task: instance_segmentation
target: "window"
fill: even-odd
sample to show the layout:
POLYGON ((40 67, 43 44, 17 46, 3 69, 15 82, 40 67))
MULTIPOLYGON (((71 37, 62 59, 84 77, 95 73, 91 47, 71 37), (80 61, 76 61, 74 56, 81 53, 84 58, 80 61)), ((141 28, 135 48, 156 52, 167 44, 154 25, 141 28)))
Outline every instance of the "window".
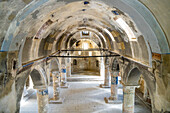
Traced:
POLYGON ((17 66, 17 61, 15 59, 13 62, 13 70, 15 70, 17 66))
POLYGON ((96 67, 99 67, 99 62, 100 61, 96 60, 96 67))
POLYGON ((82 31, 82 36, 88 36, 89 34, 89 32, 87 31, 82 31))
POLYGON ((90 50, 89 55, 90 56, 92 56, 92 52, 90 50))
POLYGON ((77 60, 75 58, 73 61, 73 65, 77 65, 77 60))
POLYGON ((81 30, 80 35, 82 38, 86 37, 90 37, 91 36, 91 32, 87 31, 82 31, 81 30))
POLYGON ((89 48, 89 44, 85 42, 82 43, 82 48, 84 49, 88 49, 89 48))

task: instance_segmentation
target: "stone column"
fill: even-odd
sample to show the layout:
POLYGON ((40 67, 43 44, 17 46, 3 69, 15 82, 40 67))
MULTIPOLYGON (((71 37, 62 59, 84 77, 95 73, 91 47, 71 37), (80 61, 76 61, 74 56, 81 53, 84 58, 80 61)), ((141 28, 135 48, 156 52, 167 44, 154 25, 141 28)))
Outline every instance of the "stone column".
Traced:
POLYGON ((59 78, 59 73, 54 73, 52 74, 53 78, 53 98, 54 100, 58 100, 59 98, 60 91, 59 87, 60 79, 59 80, 60 76, 59 78))
POLYGON ((118 100, 118 76, 119 72, 115 72, 111 73, 111 97, 110 95, 109 100, 118 100))
POLYGON ((48 79, 48 85, 50 85, 51 84, 50 79, 51 71, 50 67, 46 69, 48 70, 46 71, 48 79))
POLYGON ((54 72, 52 73, 53 79, 53 98, 50 99, 49 103, 52 104, 62 104, 64 100, 65 99, 60 98, 60 77, 59 72, 54 72))
POLYGON ((109 88, 110 84, 109 82, 110 80, 110 73, 108 64, 105 68, 105 75, 104 82, 104 86, 108 86, 109 88))
POLYGON ((105 70, 104 59, 105 58, 101 57, 100 62, 100 75, 103 80, 105 76, 105 70))
POLYGON ((123 113, 134 113, 134 109, 135 95, 135 90, 136 86, 123 86, 123 99, 124 97, 123 102, 123 113))
POLYGON ((71 76, 71 58, 68 58, 67 61, 67 70, 66 68, 67 71, 66 73, 68 78, 69 77, 71 76))
POLYGON ((110 87, 110 73, 109 64, 109 60, 110 59, 106 58, 105 69, 105 74, 104 83, 104 87, 110 87))
POLYGON ((37 89, 37 94, 38 108, 38 113, 48 113, 48 89, 37 89))
POLYGON ((118 100, 118 76, 119 72, 115 72, 111 73, 111 96, 109 98, 105 97, 104 99, 106 103, 115 104, 120 104, 123 102, 120 100, 118 100))
POLYGON ((60 86, 62 88, 68 88, 67 81, 66 70, 66 66, 64 65, 62 65, 60 72, 61 77, 61 81, 60 86))
MULTIPOLYGON (((105 66, 103 67, 102 68, 106 67, 105 68, 104 72, 105 70, 104 75, 104 84, 100 84, 100 87, 103 88, 109 88, 110 86, 110 73, 109 64, 109 60, 110 59, 106 58, 105 66)), ((102 64, 101 65, 102 67, 102 64)))

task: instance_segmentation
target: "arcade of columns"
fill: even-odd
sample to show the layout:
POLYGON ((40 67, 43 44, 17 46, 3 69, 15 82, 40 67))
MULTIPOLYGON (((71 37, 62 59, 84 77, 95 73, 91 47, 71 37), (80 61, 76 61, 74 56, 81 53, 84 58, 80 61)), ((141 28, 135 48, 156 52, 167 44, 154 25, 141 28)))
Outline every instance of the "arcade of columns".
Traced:
MULTIPOLYGON (((127 85, 126 86, 123 82, 119 81, 118 82, 118 76, 120 76, 120 74, 119 69, 115 69, 119 67, 114 66, 112 70, 111 68, 109 58, 100 58, 102 59, 101 62, 102 64, 104 59, 105 59, 105 62, 103 67, 101 63, 100 69, 101 70, 105 70, 103 74, 102 71, 101 72, 101 77, 104 76, 104 84, 101 84, 100 87, 103 88, 108 88, 112 89, 110 91, 111 93, 109 98, 107 98, 105 97, 104 99, 106 103, 117 104, 123 103, 123 110, 124 113, 134 113, 135 92, 135 88, 139 86, 127 85), (123 102, 122 101, 122 100, 118 100, 118 84, 119 82, 123 85, 123 102)), ((51 77, 52 75, 53 85, 53 98, 49 99, 48 94, 48 88, 45 88, 37 89, 38 110, 39 113, 44 113, 48 112, 48 104, 61 104, 64 102, 64 98, 61 98, 60 95, 60 88, 68 88, 69 84, 67 82, 67 77, 71 77, 71 66, 70 59, 72 58, 67 58, 65 63, 65 59, 63 58, 61 58, 59 63, 60 63, 59 73, 58 71, 52 71, 50 74, 51 77), (63 60, 64 62, 61 61, 63 60)), ((50 83, 49 84, 50 86, 50 83)))

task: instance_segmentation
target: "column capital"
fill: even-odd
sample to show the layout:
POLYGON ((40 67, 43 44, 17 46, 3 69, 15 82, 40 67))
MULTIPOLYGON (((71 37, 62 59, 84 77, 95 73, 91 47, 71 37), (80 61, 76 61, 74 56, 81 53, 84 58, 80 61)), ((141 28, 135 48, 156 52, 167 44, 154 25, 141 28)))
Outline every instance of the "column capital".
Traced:
POLYGON ((119 75, 119 71, 113 71, 111 76, 118 76, 119 75))
POLYGON ((52 71, 53 74, 59 74, 59 71, 52 71))
POLYGON ((123 85, 123 87, 132 87, 139 88, 141 86, 139 85, 123 85))
POLYGON ((58 71, 53 71, 52 74, 53 76, 58 77, 60 76, 60 72, 58 71))
POLYGON ((122 80, 118 81, 124 86, 122 87, 137 87, 137 88, 141 86, 139 85, 129 85, 125 84, 122 80))
POLYGON ((43 85, 41 86, 33 86, 33 88, 39 90, 43 90, 47 89, 47 86, 43 85))

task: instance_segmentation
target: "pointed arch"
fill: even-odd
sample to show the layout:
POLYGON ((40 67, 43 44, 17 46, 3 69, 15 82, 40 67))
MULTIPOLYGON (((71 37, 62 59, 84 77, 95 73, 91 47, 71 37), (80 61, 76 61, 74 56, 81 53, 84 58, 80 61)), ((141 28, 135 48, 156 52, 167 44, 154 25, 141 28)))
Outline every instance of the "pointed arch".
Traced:
POLYGON ((127 78, 126 84, 129 85, 138 85, 138 82, 140 78, 141 73, 139 69, 136 67, 133 68, 133 69, 129 71, 127 78))
POLYGON ((30 75, 32 79, 34 87, 34 89, 39 89, 39 87, 43 87, 46 88, 47 86, 47 78, 45 70, 40 66, 36 66, 36 67, 32 69, 30 75))

